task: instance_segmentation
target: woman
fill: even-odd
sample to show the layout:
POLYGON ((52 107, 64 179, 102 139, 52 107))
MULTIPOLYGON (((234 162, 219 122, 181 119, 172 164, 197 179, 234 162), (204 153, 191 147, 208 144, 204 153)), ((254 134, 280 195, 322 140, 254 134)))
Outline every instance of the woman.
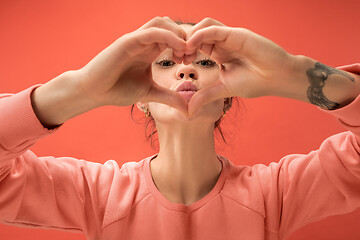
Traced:
POLYGON ((360 122, 360 88, 359 65, 344 66, 344 71, 326 66, 308 57, 291 55, 271 41, 245 29, 228 27, 208 17, 195 25, 177 24, 167 17, 156 17, 137 30, 121 37, 79 70, 68 71, 43 85, 36 85, 16 94, 4 94, 0 100, 1 113, 0 118, 0 221, 6 224, 84 232, 88 239, 284 239, 297 229, 309 223, 331 215, 348 213, 360 207, 360 160, 359 156, 360 122), (319 149, 306 155, 296 154, 289 155, 270 165, 235 166, 226 158, 217 154, 214 149, 214 124, 231 108, 232 98, 237 96, 247 98, 266 96, 278 96, 296 99, 318 106, 321 110, 333 115, 350 131, 334 135, 325 140, 319 149), (154 119, 159 136, 160 152, 137 162, 128 162, 120 168, 115 161, 109 160, 103 165, 73 158, 38 157, 28 149, 39 139, 59 130, 64 122, 89 110, 106 105, 128 106, 133 104, 154 119))

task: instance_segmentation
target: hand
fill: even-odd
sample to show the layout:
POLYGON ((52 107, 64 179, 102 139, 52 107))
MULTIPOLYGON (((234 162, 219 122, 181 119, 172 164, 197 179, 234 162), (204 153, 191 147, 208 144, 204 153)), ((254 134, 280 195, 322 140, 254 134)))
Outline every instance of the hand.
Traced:
POLYGON ((294 56, 288 53, 279 46, 267 39, 244 28, 232 28, 210 18, 207 18, 195 25, 188 37, 186 51, 185 61, 188 63, 194 60, 195 56, 194 52, 198 50, 212 59, 220 65, 220 74, 219 81, 210 86, 204 88, 195 93, 191 99, 188 107, 190 116, 203 105, 220 98, 227 98, 235 96, 246 98, 252 98, 274 94, 280 89, 284 89, 284 85, 288 84, 292 76, 295 65, 294 56))
POLYGON ((158 85, 152 80, 151 64, 158 56, 163 51, 168 47, 174 49, 174 57, 178 62, 183 56, 186 44, 184 39, 186 35, 185 31, 168 17, 156 17, 135 31, 124 35, 118 39, 108 47, 101 52, 79 71, 81 76, 76 83, 77 87, 83 95, 91 99, 99 105, 106 105, 127 106, 139 102, 157 102, 167 104, 178 109, 187 116, 187 102, 176 92, 158 85))

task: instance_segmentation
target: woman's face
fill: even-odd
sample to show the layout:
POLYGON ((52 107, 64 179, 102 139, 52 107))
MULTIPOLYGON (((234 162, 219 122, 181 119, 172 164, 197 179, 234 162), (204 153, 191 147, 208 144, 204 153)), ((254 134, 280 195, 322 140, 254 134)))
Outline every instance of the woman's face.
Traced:
MULTIPOLYGON (((171 57, 173 56, 172 49, 165 49, 152 64, 152 68, 153 80, 159 85, 174 91, 179 85, 185 81, 191 81, 200 89, 210 85, 217 81, 219 76, 219 66, 212 60, 199 52, 198 53, 196 59, 188 65, 180 64, 176 64, 171 57)), ((190 121, 202 121, 206 120, 213 123, 219 119, 223 112, 224 104, 224 99, 219 99, 203 106, 189 119, 182 115, 180 111, 168 105, 154 102, 149 103, 149 109, 156 122, 190 121)), ((190 25, 181 25, 187 33, 193 26, 190 25)))

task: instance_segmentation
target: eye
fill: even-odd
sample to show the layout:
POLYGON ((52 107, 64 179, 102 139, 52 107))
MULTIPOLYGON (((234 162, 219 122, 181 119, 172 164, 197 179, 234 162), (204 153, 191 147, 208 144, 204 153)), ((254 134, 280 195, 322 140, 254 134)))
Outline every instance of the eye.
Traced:
POLYGON ((164 59, 158 62, 155 63, 159 65, 163 68, 168 68, 174 65, 176 63, 170 59, 164 59))
POLYGON ((199 64, 204 67, 212 67, 216 65, 216 62, 215 62, 210 59, 206 58, 204 59, 203 59, 197 62, 197 64, 199 64))
MULTIPOLYGON (((195 63, 198 64, 206 68, 208 68, 213 67, 217 65, 216 62, 212 61, 211 59, 205 58, 201 60, 195 63)), ((159 65, 161 66, 159 67, 165 68, 169 68, 176 64, 175 62, 170 59, 165 58, 165 59, 162 60, 158 62, 155 63, 159 65)))

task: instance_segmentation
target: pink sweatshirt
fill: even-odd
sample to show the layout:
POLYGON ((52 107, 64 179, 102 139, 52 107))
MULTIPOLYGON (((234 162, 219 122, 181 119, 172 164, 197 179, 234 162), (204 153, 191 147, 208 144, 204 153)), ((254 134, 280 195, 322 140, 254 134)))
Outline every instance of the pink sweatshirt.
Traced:
MULTIPOLYGON (((156 154, 136 162, 128 162, 119 167, 115 160, 110 160, 103 164, 81 160, 70 157, 37 157, 29 148, 39 140, 59 130, 62 125, 51 131, 43 127, 34 113, 31 105, 30 94, 40 83, 16 94, 0 94, 0 223, 24 227, 36 227, 69 231, 83 232, 89 240, 151 239, 158 240, 195 240, 244 239, 248 240, 277 239, 284 239, 296 230, 307 224, 332 215, 349 213, 360 207, 360 94, 351 104, 333 111, 318 109, 333 115, 348 131, 333 135, 324 140, 319 149, 306 154, 293 154, 283 157, 278 163, 273 162, 268 166, 261 164, 250 166, 236 166, 226 157, 217 155, 223 166, 220 177, 211 192, 198 201, 188 206, 171 202, 164 197, 157 189, 150 174, 149 163, 156 154)), ((342 67, 342 69, 360 74, 360 64, 342 67)))

